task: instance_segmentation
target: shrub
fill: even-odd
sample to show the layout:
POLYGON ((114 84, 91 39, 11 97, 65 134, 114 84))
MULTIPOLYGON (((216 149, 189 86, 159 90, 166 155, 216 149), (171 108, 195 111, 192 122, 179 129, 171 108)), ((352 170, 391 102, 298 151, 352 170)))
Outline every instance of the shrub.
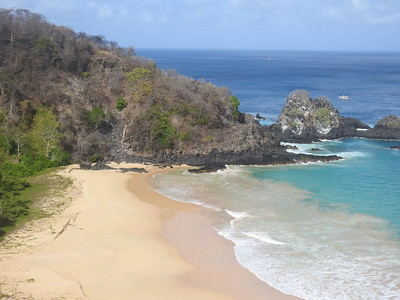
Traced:
POLYGON ((333 117, 331 114, 330 110, 327 108, 320 108, 316 110, 315 115, 316 120, 325 125, 326 125, 332 122, 333 121, 333 117))
POLYGON ((94 155, 89 156, 89 162, 92 163, 96 163, 103 160, 103 157, 102 156, 98 154, 94 154, 94 155))
POLYGON ((288 116, 293 117, 291 118, 296 118, 303 117, 305 113, 303 110, 299 109, 293 109, 287 112, 288 116))
POLYGON ((186 140, 190 138, 190 133, 186 132, 180 132, 178 135, 178 139, 182 141, 185 140, 186 140))
POLYGON ((120 97, 116 99, 116 109, 120 111, 121 111, 125 108, 127 107, 127 101, 123 98, 120 97))
POLYGON ((134 68, 131 72, 127 73, 127 77, 128 81, 135 84, 139 82, 139 81, 151 79, 155 76, 154 75, 151 70, 145 68, 137 67, 139 68, 134 68))
POLYGON ((147 116, 147 118, 154 121, 154 125, 150 128, 152 138, 155 142, 159 144, 163 149, 167 149, 171 148, 173 144, 173 140, 177 137, 177 131, 175 127, 171 124, 170 117, 173 112, 162 112, 158 105, 153 105, 151 112, 147 116))
POLYGON ((53 42, 48 38, 43 37, 39 37, 36 41, 35 48, 36 51, 41 51, 43 49, 50 49, 54 47, 53 42))
POLYGON ((83 119, 87 125, 89 127, 97 129, 97 128, 101 121, 103 121, 106 117, 106 113, 101 107, 97 106, 95 106, 91 111, 85 110, 84 110, 82 115, 83 119))
POLYGON ((233 96, 230 97, 230 101, 232 112, 232 114, 231 114, 234 118, 238 118, 239 116, 239 111, 238 109, 240 105, 240 102, 237 97, 233 96))
POLYGON ((135 68, 130 72, 126 74, 129 84, 130 82, 133 89, 134 89, 133 93, 136 98, 140 99, 144 96, 148 95, 152 93, 154 88, 153 80, 154 78, 154 72, 146 68, 138 67, 136 68, 135 68))
POLYGON ((2 172, 0 172, 0 227, 11 224, 11 223, 15 222, 17 218, 28 213, 29 201, 20 199, 15 196, 19 193, 18 192, 26 188, 28 184, 20 179, 16 178, 12 176, 6 175, 2 172))

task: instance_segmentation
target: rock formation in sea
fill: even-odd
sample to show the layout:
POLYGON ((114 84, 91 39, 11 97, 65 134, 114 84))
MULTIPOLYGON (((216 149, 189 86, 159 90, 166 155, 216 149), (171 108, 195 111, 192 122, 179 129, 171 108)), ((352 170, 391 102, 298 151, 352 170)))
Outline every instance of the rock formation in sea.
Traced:
POLYGON ((400 140, 400 117, 391 115, 380 119, 374 127, 366 131, 359 131, 357 134, 358 137, 370 138, 375 139, 391 139, 400 140))
POLYGON ((317 141, 323 139, 333 139, 357 137, 361 137, 379 139, 400 139, 400 117, 392 116, 387 116, 382 119, 372 128, 359 120, 352 118, 348 118, 341 116, 339 112, 331 103, 328 97, 312 98, 306 90, 296 90, 290 93, 279 117, 276 124, 271 125, 271 128, 275 133, 279 141, 304 143, 305 142, 317 141))

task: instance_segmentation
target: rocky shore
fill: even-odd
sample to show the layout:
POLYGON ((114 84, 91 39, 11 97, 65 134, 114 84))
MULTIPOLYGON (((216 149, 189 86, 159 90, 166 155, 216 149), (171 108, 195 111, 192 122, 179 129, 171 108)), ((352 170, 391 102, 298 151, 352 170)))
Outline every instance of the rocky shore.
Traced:
POLYGON ((145 156, 129 151, 119 151, 114 157, 116 161, 143 162, 155 164, 185 164, 205 167, 199 171, 208 171, 223 168, 227 165, 275 165, 314 162, 327 162, 341 159, 341 157, 333 156, 298 154, 287 152, 287 147, 280 144, 284 142, 308 143, 325 139, 356 138, 387 139, 400 139, 400 117, 390 116, 383 118, 372 128, 357 119, 343 117, 325 96, 314 99, 304 90, 296 90, 289 95, 276 124, 269 126, 262 126, 258 123, 257 119, 250 115, 244 115, 242 123, 232 127, 226 134, 231 139, 224 137, 231 143, 215 143, 214 147, 199 147, 189 150, 161 151, 152 155, 145 156))
POLYGON ((147 155, 135 152, 130 149, 122 149, 116 148, 112 153, 112 160, 119 161, 172 165, 184 164, 204 167, 201 171, 209 171, 223 168, 227 165, 276 165, 315 162, 325 162, 338 160, 342 157, 319 155, 317 151, 315 155, 299 154, 286 151, 288 147, 281 144, 283 142, 308 143, 325 139, 356 138, 387 139, 400 139, 400 117, 392 116, 385 117, 372 128, 357 119, 343 117, 325 96, 314 99, 304 90, 296 90, 289 95, 276 124, 269 126, 261 126, 254 116, 243 114, 241 123, 233 125, 222 133, 224 137, 207 145, 195 145, 190 149, 163 150, 147 155))

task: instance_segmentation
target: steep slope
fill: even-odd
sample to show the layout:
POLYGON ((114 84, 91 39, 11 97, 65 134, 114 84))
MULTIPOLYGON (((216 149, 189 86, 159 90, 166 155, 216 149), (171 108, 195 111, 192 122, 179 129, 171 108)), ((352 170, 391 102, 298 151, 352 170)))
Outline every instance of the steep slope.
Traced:
MULTIPOLYGON (((16 154, 14 137, 6 132, 18 130, 23 135, 33 131, 33 119, 43 107, 54 115, 59 125, 55 127, 58 134, 46 154, 51 159, 57 143, 70 153, 75 161, 118 160, 147 160, 167 162, 174 161, 190 161, 203 164, 219 153, 218 162, 237 162, 235 156, 245 152, 249 163, 262 163, 258 152, 274 148, 276 152, 284 152, 270 130, 261 126, 250 117, 239 113, 239 101, 228 89, 217 87, 209 83, 201 82, 176 74, 167 73, 159 69, 154 62, 136 56, 133 49, 119 48, 116 42, 109 42, 101 36, 91 36, 48 23, 43 17, 25 10, 0 10, 0 111, 4 118, 2 135, 6 136, 8 147, 5 151, 12 155, 16 154), (251 159, 253 151, 258 158, 251 159)), ((27 143, 20 147, 28 147, 27 143)))

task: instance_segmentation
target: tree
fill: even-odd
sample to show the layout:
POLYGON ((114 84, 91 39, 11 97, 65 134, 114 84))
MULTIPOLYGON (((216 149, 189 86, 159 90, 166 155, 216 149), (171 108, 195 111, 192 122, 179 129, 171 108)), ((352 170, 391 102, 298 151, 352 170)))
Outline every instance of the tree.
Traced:
POLYGON ((239 111, 238 109, 240 105, 240 102, 237 97, 233 96, 231 96, 231 101, 230 99, 231 104, 232 114, 233 117, 238 118, 239 116, 239 111))
POLYGON ((98 106, 96 106, 90 111, 85 110, 83 113, 83 118, 89 127, 93 127, 93 128, 97 129, 101 121, 104 121, 107 116, 106 112, 100 107, 98 106))
POLYGON ((36 111, 33 105, 31 100, 25 100, 20 102, 21 110, 22 114, 21 119, 22 117, 22 128, 26 130, 28 130, 31 128, 36 111))
POLYGON ((45 154, 47 158, 50 157, 52 149, 59 149, 59 142, 62 135, 58 131, 59 123, 54 115, 46 108, 42 106, 37 109, 37 112, 33 120, 32 129, 30 133, 32 138, 32 144, 35 149, 41 154, 45 154))

